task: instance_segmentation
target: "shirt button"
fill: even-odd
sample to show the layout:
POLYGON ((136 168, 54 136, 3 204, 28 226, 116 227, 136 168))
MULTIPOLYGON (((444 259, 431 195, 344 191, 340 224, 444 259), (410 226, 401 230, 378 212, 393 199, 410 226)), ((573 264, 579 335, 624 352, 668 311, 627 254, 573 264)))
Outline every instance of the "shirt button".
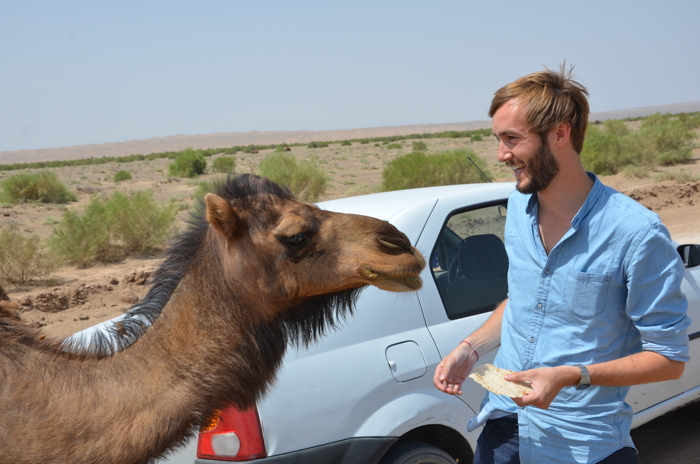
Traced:
POLYGON ((533 343, 534 341, 534 337, 531 337, 529 340, 530 343, 533 343))
POLYGON ((538 303, 537 308, 540 309, 542 308, 542 304, 540 303, 538 303))
POLYGON ((549 269, 546 269, 545 271, 545 275, 546 273, 547 275, 550 273, 549 269))

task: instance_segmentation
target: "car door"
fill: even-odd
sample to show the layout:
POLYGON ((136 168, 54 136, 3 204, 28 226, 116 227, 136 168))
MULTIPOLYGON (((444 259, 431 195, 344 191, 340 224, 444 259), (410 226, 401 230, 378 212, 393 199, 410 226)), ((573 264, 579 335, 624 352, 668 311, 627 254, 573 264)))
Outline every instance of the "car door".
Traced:
MULTIPOLYGON (((507 297, 507 259, 503 242, 503 232, 507 211, 507 199, 513 188, 512 184, 484 184, 482 188, 448 196, 439 199, 418 242, 418 248, 430 256, 429 265, 434 285, 425 285, 418 294, 428 328, 442 357, 446 356, 470 333, 483 324, 495 307, 507 297)), ((485 391, 474 382, 466 382, 463 386, 464 393, 460 398, 477 412, 485 391)), ((481 357, 478 364, 493 362, 494 352, 481 357)))

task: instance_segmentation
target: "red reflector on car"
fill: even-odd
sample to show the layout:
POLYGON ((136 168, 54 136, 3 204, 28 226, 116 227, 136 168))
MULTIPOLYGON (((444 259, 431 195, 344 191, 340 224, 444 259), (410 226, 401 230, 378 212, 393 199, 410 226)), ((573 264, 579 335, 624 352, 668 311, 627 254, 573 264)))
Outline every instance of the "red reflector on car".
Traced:
POLYGON ((266 457, 266 454, 259 417, 255 406, 241 412, 233 405, 215 413, 215 417, 199 432, 197 458, 231 461, 246 461, 266 457))

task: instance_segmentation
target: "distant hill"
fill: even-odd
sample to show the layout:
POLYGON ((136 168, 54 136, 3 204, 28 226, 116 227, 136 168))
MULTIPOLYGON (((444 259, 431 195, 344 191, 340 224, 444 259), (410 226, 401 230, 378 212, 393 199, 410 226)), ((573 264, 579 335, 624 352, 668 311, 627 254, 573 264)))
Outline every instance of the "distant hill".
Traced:
MULTIPOLYGON (((433 133, 454 130, 458 131, 489 128, 491 124, 490 120, 457 123, 393 126, 355 129, 314 131, 307 130, 297 131, 258 131, 204 134, 194 135, 178 135, 120 142, 28 150, 0 151, 0 164, 77 159, 108 156, 108 157, 171 151, 178 151, 189 147, 196 148, 220 148, 253 144, 265 145, 287 143, 307 143, 313 141, 326 141, 414 134, 415 133, 433 133)), ((700 111, 700 101, 675 104, 654 106, 614 111, 591 113, 590 120, 619 119, 629 117, 647 116, 656 113, 675 113, 700 111)))

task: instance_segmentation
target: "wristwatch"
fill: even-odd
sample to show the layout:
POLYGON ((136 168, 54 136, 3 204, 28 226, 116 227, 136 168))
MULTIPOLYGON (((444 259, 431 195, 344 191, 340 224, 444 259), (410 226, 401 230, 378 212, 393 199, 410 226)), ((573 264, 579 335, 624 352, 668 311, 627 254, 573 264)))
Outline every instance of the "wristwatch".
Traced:
POLYGON ((578 364, 574 366, 579 368, 581 372, 581 377, 579 381, 574 385, 576 390, 585 390, 589 388, 591 384, 590 376, 587 369, 584 365, 578 364))

